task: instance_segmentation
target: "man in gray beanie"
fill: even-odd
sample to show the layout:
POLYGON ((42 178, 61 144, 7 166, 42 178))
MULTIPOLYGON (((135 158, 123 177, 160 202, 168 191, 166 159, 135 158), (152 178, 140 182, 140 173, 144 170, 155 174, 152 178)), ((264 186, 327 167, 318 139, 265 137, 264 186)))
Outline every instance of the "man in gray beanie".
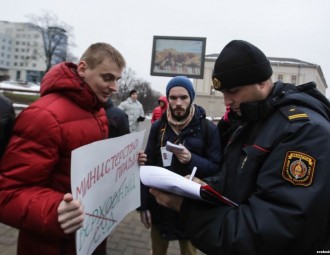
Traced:
MULTIPOLYGON (((203 178, 214 175, 220 170, 221 151, 219 134, 216 126, 205 118, 205 112, 203 108, 193 104, 195 93, 191 82, 186 76, 178 76, 171 79, 168 83, 166 89, 166 95, 168 100, 169 106, 167 110, 160 119, 153 123, 151 128, 145 153, 141 152, 139 156, 139 163, 163 167, 183 176, 189 175, 194 167, 197 167, 196 177, 203 178), (172 150, 166 147, 166 142, 171 142, 180 146, 182 150, 172 150)), ((141 206, 139 209, 142 223, 149 229, 151 226, 152 255, 166 255, 169 241, 174 240, 179 240, 181 255, 192 255, 196 254, 196 249, 187 238, 185 227, 180 221, 177 213, 157 204, 153 197, 149 193, 149 187, 142 185, 141 194, 141 206)))
POLYGON ((208 254, 315 254, 330 250, 330 205, 329 201, 330 189, 330 173, 329 168, 330 148, 330 103, 316 88, 315 83, 311 82, 297 86, 279 81, 273 84, 271 80, 272 71, 269 62, 260 49, 250 43, 240 40, 234 40, 225 46, 215 63, 213 77, 214 87, 223 93, 225 103, 230 112, 226 119, 228 127, 232 127, 231 119, 235 119, 236 126, 231 132, 224 152, 220 176, 205 181, 240 206, 234 207, 225 204, 216 207, 152 189, 149 192, 155 196, 158 203, 178 211, 189 238, 195 247, 208 254))

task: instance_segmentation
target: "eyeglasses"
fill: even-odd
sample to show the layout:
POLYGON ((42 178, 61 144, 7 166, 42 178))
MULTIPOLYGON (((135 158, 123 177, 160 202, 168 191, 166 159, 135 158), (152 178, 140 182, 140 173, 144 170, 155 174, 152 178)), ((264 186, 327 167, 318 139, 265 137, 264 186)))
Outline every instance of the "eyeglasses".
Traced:
POLYGON ((169 99, 174 101, 178 99, 178 98, 183 101, 184 100, 188 99, 190 97, 186 95, 182 95, 184 96, 169 96, 169 99))

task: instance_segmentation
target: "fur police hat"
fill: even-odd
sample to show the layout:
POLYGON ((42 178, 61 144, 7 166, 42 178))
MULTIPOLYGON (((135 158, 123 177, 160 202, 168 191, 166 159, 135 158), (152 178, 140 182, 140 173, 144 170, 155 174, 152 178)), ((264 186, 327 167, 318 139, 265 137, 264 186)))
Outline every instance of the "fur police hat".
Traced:
POLYGON ((187 90, 190 97, 191 101, 193 101, 195 97, 195 93, 194 91, 192 82, 185 76, 176 76, 169 81, 166 88, 166 96, 168 99, 170 90, 174 87, 179 87, 177 86, 183 87, 187 90))
POLYGON ((270 78, 273 72, 269 61, 263 52, 255 46, 248 42, 241 40, 233 40, 226 45, 220 53, 215 63, 212 79, 213 79, 214 88, 217 90, 228 89, 235 87, 257 83, 264 81, 270 78))

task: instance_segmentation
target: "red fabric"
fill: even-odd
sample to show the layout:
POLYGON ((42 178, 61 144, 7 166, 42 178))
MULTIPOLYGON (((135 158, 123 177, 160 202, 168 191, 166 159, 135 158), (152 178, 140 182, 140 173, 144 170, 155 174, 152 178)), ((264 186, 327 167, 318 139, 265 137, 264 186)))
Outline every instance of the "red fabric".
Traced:
POLYGON ((41 87, 41 98, 22 111, 17 118, 12 137, 9 143, 1 163, 0 174, 0 221, 11 226, 20 229, 18 248, 18 255, 45 254, 51 255, 64 254, 75 254, 75 248, 74 235, 65 235, 58 224, 57 208, 65 193, 71 192, 70 183, 70 163, 72 150, 95 141, 107 138, 108 134, 107 120, 104 109, 99 106, 95 95, 88 85, 84 83, 76 73, 76 66, 71 63, 64 63, 56 66, 45 75, 41 87))
POLYGON ((162 115, 166 110, 168 106, 168 102, 166 97, 164 96, 160 96, 158 102, 162 101, 163 103, 164 101, 164 106, 162 107, 159 106, 155 108, 154 109, 152 114, 151 123, 153 123, 157 120, 161 118, 162 115))
POLYGON ((226 110, 224 115, 223 118, 224 121, 229 122, 229 115, 228 117, 230 110, 230 106, 226 106, 226 110))

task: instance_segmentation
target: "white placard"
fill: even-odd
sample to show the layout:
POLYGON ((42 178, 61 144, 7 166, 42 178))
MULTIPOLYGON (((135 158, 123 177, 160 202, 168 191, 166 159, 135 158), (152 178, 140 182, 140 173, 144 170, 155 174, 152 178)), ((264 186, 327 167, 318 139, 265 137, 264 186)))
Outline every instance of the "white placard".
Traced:
POLYGON ((137 161, 138 153, 142 148, 145 130, 123 136, 95 142, 79 148, 72 152, 71 171, 71 188, 74 199, 80 199, 84 205, 85 217, 83 227, 76 232, 76 250, 78 255, 90 255, 99 244, 107 237, 126 215, 140 206, 140 189, 139 166, 137 161))

